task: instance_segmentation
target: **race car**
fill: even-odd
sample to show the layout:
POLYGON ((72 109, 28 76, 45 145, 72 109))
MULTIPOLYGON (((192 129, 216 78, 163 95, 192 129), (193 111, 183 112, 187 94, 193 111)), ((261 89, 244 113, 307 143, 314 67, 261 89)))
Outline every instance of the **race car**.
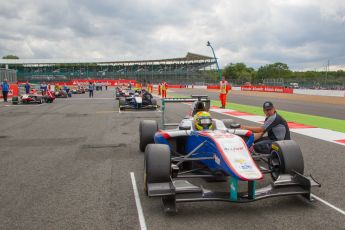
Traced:
POLYGON ((208 130, 197 130, 193 115, 201 111, 208 111, 210 100, 204 96, 198 96, 193 98, 170 98, 162 100, 163 120, 163 127, 176 125, 175 129, 159 130, 157 120, 144 120, 140 122, 139 132, 140 140, 140 151, 145 151, 144 164, 144 191, 150 197, 161 197, 165 212, 177 212, 176 203, 183 202, 210 201, 222 201, 244 203, 272 197, 282 196, 299 195, 311 200, 311 187, 320 186, 318 182, 310 176, 303 175, 304 171, 303 155, 297 143, 292 140, 276 141, 272 145, 270 154, 262 154, 249 149, 253 145, 254 137, 253 132, 246 130, 241 130, 239 125, 228 119, 224 120, 212 119, 208 130), (166 124, 164 116, 165 104, 174 102, 193 102, 192 108, 189 114, 178 124, 166 124), (223 191, 213 191, 205 185, 201 186, 193 184, 193 178, 202 178, 213 181, 229 181, 229 185, 225 187, 223 191), (257 182, 262 180, 266 174, 270 174, 271 181, 269 185, 259 188, 257 182), (239 182, 247 182, 247 191, 239 192, 239 182))
POLYGON ((67 92, 64 90, 61 89, 57 91, 56 90, 54 94, 56 98, 67 98, 68 96, 67 92))
POLYGON ((81 87, 82 88, 73 88, 71 91, 72 94, 85 94, 85 88, 81 87))
POLYGON ((131 91, 130 91, 128 97, 127 95, 123 97, 119 97, 119 109, 122 110, 130 109, 139 110, 145 110, 143 109, 150 110, 155 110, 159 108, 159 104, 158 106, 157 103, 156 99, 152 98, 152 96, 149 98, 142 95, 140 94, 143 93, 139 90, 135 90, 133 95, 131 91))
POLYGON ((116 87, 115 96, 116 100, 118 100, 123 97, 129 97, 133 95, 134 95, 135 91, 127 88, 116 87))
POLYGON ((41 94, 36 92, 37 91, 32 92, 32 91, 28 94, 24 94, 18 97, 17 96, 13 97, 12 98, 12 104, 14 104, 15 105, 20 103, 25 104, 41 104, 44 102, 51 103, 55 100, 55 96, 54 95, 51 91, 47 91, 47 94, 42 96, 41 94))

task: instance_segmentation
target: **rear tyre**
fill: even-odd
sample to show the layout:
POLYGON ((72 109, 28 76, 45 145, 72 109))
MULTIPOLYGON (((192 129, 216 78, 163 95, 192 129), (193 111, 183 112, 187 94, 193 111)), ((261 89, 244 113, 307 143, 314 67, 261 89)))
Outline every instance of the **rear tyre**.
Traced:
POLYGON ((304 163, 303 156, 301 150, 299 146, 295 141, 291 140, 285 140, 283 141, 277 141, 272 144, 271 156, 269 160, 269 167, 271 171, 271 175, 273 180, 277 180, 280 174, 290 174, 296 172, 303 174, 304 172, 304 163))
POLYGON ((160 144, 148 144, 145 151, 144 172, 144 188, 146 195, 148 192, 148 183, 162 183, 171 181, 170 177, 171 173, 171 165, 170 150, 168 145, 160 144))
POLYGON ((13 97, 12 98, 12 104, 17 105, 18 103, 18 98, 19 97, 15 96, 13 97))
POLYGON ((139 146, 141 151, 144 152, 147 145, 150 144, 154 143, 154 136, 155 134, 158 130, 158 125, 157 121, 153 120, 142 120, 144 121, 140 121, 139 130, 140 141, 139 146))
POLYGON ((156 106, 157 104, 157 100, 155 99, 151 99, 151 101, 152 105, 156 106))
POLYGON ((123 98, 119 98, 119 106, 124 106, 126 104, 126 100, 123 98))

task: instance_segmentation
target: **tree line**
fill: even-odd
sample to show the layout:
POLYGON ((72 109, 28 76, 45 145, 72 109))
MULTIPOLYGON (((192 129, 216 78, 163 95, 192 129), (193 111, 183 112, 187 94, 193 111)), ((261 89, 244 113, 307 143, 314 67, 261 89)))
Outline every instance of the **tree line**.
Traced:
POLYGON ((284 84, 285 86, 289 86, 289 83, 296 82, 303 86, 310 87, 345 87, 345 70, 329 71, 294 71, 290 70, 287 64, 279 62, 262 66, 257 70, 251 67, 246 66, 246 64, 242 63, 230 63, 224 68, 222 72, 228 80, 236 84, 242 85, 247 82, 253 84, 263 84, 267 83, 278 84, 284 84))

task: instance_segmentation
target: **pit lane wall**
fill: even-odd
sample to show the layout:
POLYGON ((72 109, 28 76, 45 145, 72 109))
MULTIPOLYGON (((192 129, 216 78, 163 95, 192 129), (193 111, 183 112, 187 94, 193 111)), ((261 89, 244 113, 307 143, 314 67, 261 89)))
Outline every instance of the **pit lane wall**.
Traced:
POLYGON ((296 94, 310 95, 325 96, 345 97, 345 90, 322 90, 304 89, 294 89, 293 93, 296 94))
POLYGON ((260 85, 258 86, 241 86, 241 91, 250 91, 267 92, 271 92, 282 93, 293 94, 293 90, 292 88, 288 88, 280 86, 270 86, 260 85))

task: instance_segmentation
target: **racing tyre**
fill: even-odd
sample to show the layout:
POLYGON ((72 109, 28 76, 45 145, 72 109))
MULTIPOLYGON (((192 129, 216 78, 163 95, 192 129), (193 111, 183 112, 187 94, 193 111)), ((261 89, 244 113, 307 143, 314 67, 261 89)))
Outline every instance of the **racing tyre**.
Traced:
POLYGON ((148 183, 159 183, 170 182, 171 166, 170 150, 168 145, 160 144, 148 144, 145 151, 144 168, 144 188, 146 195, 148 192, 148 183))
POLYGON ((155 99, 151 99, 151 101, 152 105, 156 106, 157 104, 157 100, 155 99))
POLYGON ((12 104, 17 105, 18 103, 18 97, 14 96, 13 98, 12 96, 12 104))
POLYGON ((119 98, 119 106, 124 106, 126 104, 126 100, 123 98, 119 98))
POLYGON ((231 129, 231 124, 234 123, 233 119, 222 119, 222 121, 227 129, 231 129))
POLYGON ((150 144, 154 143, 154 136, 155 134, 158 130, 158 125, 157 121, 153 120, 142 120, 144 121, 140 121, 139 130, 140 141, 139 146, 141 151, 144 152, 147 145, 150 144))
POLYGON ((271 156, 269 160, 269 167, 271 171, 272 169, 271 175, 273 180, 277 180, 280 174, 289 174, 295 172, 302 174, 304 173, 304 163, 303 156, 301 150, 299 146, 295 141, 291 140, 285 140, 283 141, 277 141, 273 143, 272 142, 271 156))

